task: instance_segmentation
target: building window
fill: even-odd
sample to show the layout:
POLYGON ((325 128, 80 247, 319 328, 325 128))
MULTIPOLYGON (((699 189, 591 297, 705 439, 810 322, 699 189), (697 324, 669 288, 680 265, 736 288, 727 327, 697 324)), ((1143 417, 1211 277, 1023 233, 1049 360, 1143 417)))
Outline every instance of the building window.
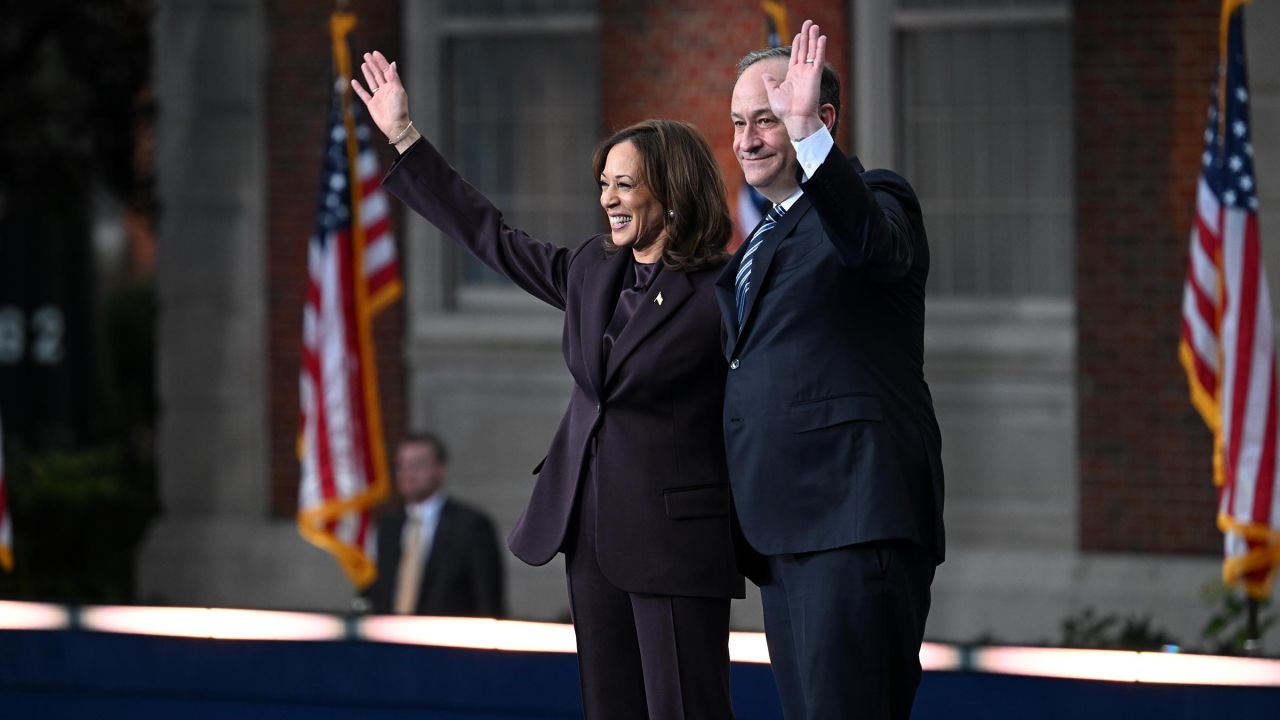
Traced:
POLYGON ((893 18, 899 74, 893 90, 897 95, 895 166, 913 183, 924 209, 932 256, 929 290, 932 296, 970 299, 1069 298, 1073 289, 1073 194, 1070 9, 1066 2, 1045 0, 900 0, 893 18))
MULTIPOLYGON (((603 222, 597 204, 589 160, 602 126, 596 0, 557 0, 542 2, 523 0, 449 0, 442 6, 437 29, 441 60, 440 119, 445 152, 459 172, 503 210, 507 222, 543 240, 568 246, 602 230, 603 222)), ((451 247, 446 251, 455 274, 453 283, 460 294, 509 287, 509 283, 465 252, 451 247)))

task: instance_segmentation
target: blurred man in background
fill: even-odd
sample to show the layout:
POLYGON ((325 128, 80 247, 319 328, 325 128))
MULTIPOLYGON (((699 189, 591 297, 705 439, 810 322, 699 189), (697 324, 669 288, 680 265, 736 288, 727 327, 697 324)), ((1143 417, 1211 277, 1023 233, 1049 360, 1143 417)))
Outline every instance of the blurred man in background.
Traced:
POLYGON ((448 497, 445 491, 448 451, 441 439, 426 433, 406 436, 396 450, 395 486, 400 500, 396 508, 378 522, 378 577, 364 594, 374 613, 501 617, 505 612, 503 565, 493 521, 481 511, 448 497))

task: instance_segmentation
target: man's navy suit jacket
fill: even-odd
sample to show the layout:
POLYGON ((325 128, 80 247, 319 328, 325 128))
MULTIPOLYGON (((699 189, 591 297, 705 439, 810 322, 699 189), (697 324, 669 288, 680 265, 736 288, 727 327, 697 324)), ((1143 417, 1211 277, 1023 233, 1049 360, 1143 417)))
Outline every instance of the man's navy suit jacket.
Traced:
POLYGON ((726 327, 725 354, 729 364, 723 422, 732 488, 741 529, 752 547, 765 555, 809 552, 874 541, 904 539, 923 545, 940 563, 945 555, 941 439, 923 369, 924 309, 929 252, 918 199, 906 180, 888 171, 863 172, 860 164, 834 147, 812 178, 802 184, 803 193, 754 254, 751 289, 740 328, 734 298, 734 281, 746 242, 717 280, 717 293, 726 327))

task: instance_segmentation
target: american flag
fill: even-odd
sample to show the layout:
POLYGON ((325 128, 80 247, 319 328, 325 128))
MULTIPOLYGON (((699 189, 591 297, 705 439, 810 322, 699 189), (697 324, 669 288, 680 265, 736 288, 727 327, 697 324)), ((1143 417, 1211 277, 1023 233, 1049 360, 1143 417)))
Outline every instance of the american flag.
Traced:
POLYGON ((1219 491, 1218 524, 1224 535, 1224 582, 1243 585, 1254 598, 1268 596, 1280 556, 1280 493, 1275 493, 1280 467, 1277 463, 1276 359, 1269 292, 1262 262, 1249 119, 1249 103, 1243 41, 1243 12, 1240 0, 1227 0, 1223 5, 1221 61, 1208 114, 1183 302, 1180 358, 1188 378, 1192 403, 1214 434, 1214 479, 1219 491))
MULTIPOLYGON (((772 206, 771 202, 746 182, 744 177, 741 182, 737 203, 737 214, 739 241, 748 237, 772 206)), ((764 20, 765 40, 767 47, 780 47, 783 39, 788 37, 786 12, 784 4, 776 0, 762 0, 761 7, 764 20)))
POLYGON ((351 101, 351 63, 347 38, 356 21, 351 13, 335 13, 331 20, 337 77, 331 101, 324 166, 321 178, 315 232, 308 245, 308 282, 303 320, 303 347, 300 380, 301 425, 298 450, 301 463, 298 522, 303 537, 334 554, 353 584, 363 588, 376 577, 375 543, 369 510, 386 496, 389 485, 370 321, 381 308, 398 298, 401 293, 394 239, 390 231, 388 201, 379 184, 381 174, 359 103, 351 101))
POLYGON ((0 422, 0 567, 7 571, 12 571, 13 565, 12 542, 12 526, 7 499, 5 483, 3 444, 3 429, 2 422, 0 422))

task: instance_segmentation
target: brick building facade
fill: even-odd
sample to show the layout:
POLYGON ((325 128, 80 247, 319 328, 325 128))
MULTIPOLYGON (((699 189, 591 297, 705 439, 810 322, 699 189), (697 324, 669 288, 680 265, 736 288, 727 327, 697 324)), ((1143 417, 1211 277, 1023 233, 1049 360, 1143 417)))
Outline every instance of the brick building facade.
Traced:
POLYGON ((1211 435, 1189 404, 1185 378, 1177 359, 1182 288, 1210 82, 1218 49, 1218 1, 1115 4, 1082 1, 1075 4, 1075 84, 1078 113, 1076 148, 1081 161, 1077 178, 1077 287, 1080 438, 1081 548, 1088 551, 1209 554, 1220 551, 1221 539, 1215 525, 1215 492, 1212 484, 1211 435))

